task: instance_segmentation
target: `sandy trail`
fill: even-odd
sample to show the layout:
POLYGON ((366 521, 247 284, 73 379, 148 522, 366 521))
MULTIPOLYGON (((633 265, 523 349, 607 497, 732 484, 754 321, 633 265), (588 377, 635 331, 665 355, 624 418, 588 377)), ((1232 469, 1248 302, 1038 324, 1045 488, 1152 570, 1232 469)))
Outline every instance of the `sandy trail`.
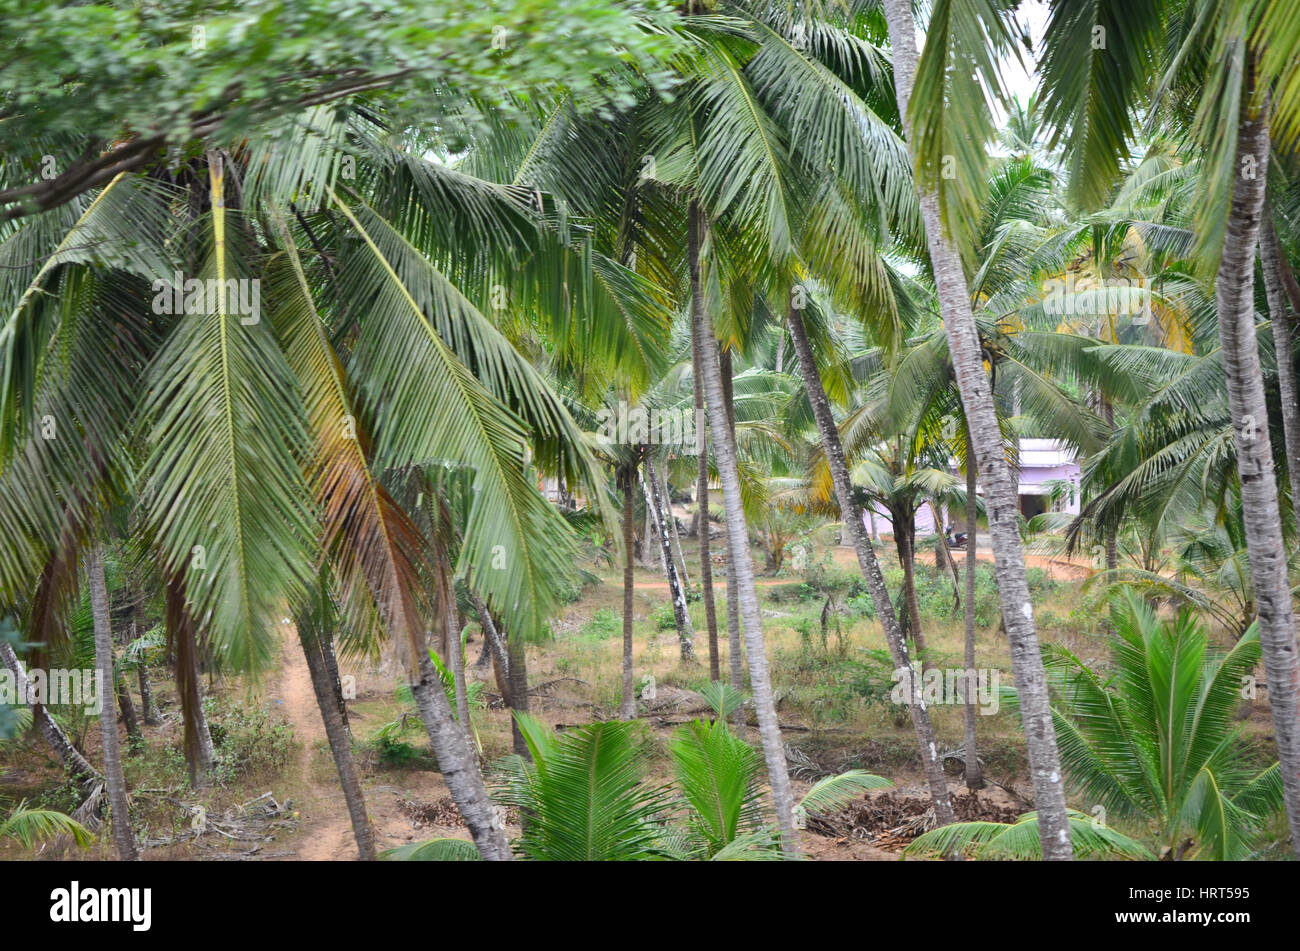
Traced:
POLYGON ((327 785, 314 780, 312 764, 318 742, 325 743, 327 738, 312 684, 309 670, 294 625, 280 625, 283 632, 282 672, 278 686, 283 713, 293 726, 294 736, 299 742, 299 765, 304 790, 299 805, 302 833, 296 846, 297 858, 307 860, 355 859, 357 851, 338 776, 331 771, 332 783, 327 785))
MULTIPOLYGON (((282 623, 282 670, 271 697, 279 701, 279 709, 291 724, 300 746, 298 766, 301 775, 297 805, 301 825, 294 841, 285 844, 295 850, 295 859, 318 861, 354 861, 358 856, 350 818, 331 754, 318 752, 322 746, 327 747, 327 737, 295 626, 282 623)), ((469 837, 463 826, 425 826, 419 829, 400 808, 401 802, 436 803, 449 795, 440 774, 414 770, 400 774, 401 789, 388 785, 371 785, 363 769, 363 790, 378 852, 438 836, 469 837)), ((352 710, 354 730, 360 716, 352 710)))

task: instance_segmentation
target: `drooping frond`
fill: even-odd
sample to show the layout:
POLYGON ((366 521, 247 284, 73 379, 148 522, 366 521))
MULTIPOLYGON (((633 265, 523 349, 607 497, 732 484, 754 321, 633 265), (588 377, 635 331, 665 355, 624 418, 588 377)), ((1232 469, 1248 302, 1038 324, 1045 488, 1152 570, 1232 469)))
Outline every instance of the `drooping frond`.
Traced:
POLYGON ((186 593, 216 655, 238 669, 258 669, 270 659, 275 639, 268 626, 284 598, 294 601, 307 576, 316 533, 301 467, 308 445, 296 383, 260 307, 260 281, 249 268, 254 253, 243 237, 239 216, 227 210, 223 160, 214 154, 209 159, 212 212, 202 220, 204 253, 198 275, 183 287, 161 290, 159 304, 171 305, 181 294, 181 313, 173 315, 169 338, 146 372, 151 392, 142 410, 150 447, 145 464, 144 515, 169 573, 184 572, 186 593))

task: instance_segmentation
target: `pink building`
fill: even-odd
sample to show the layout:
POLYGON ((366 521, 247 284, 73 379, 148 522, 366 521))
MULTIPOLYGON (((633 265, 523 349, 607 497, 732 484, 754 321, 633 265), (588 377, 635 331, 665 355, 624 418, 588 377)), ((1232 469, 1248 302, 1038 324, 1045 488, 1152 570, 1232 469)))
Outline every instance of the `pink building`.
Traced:
MULTIPOLYGON (((1080 507, 1079 493, 1080 469, 1074 449, 1063 442, 1050 439, 1026 438, 1019 441, 1020 465, 1017 490, 1020 510, 1026 520, 1049 510, 1077 514, 1080 507), (1052 500, 1052 492, 1065 484, 1073 485, 1060 499, 1052 500)), ((930 505, 924 505, 916 515, 916 528, 919 538, 936 532, 930 505)), ((892 534, 889 515, 877 506, 874 515, 876 529, 879 533, 892 534)), ((964 513, 958 513, 956 520, 951 512, 947 517, 950 523, 964 521, 964 513)), ((961 474, 954 460, 950 465, 954 474, 961 474)), ((864 513, 864 519, 870 528, 871 513, 864 513)))

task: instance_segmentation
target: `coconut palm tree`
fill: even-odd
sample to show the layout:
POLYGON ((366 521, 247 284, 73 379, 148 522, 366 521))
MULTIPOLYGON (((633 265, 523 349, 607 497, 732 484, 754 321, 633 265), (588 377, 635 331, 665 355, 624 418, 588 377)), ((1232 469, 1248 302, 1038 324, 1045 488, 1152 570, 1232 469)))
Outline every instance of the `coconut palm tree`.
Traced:
MULTIPOLYGON (((5 440, 21 442, 2 469, 16 491, 6 495, 4 519, 21 542, 3 553, 5 588, 21 604, 34 565, 67 558, 93 499, 108 486, 138 500, 143 536, 167 576, 169 629, 186 633, 177 651, 183 681, 197 685, 196 637, 201 631, 216 663, 254 671, 271 657, 271 618, 281 600, 300 601, 316 551, 330 557, 347 604, 373 603, 390 637, 411 661, 417 696, 450 785, 486 852, 507 856, 475 764, 441 691, 419 668, 424 630, 417 587, 430 540, 416 537, 380 479, 391 468, 429 462, 469 468, 478 478, 458 567, 477 566, 476 585, 513 631, 536 631, 554 602, 573 536, 525 474, 525 445, 574 484, 597 483, 594 463, 562 402, 494 324, 496 289, 510 286, 514 307, 544 316, 547 303, 643 317, 656 302, 637 277, 609 261, 599 265, 616 283, 591 284, 587 246, 564 239, 535 212, 532 193, 494 185, 389 146, 369 113, 346 120, 312 113, 294 133, 296 149, 258 139, 233 155, 216 149, 176 173, 183 187, 120 177, 84 206, 75 203, 9 231, 7 253, 13 260, 42 261, 5 274, 14 309, 0 331, 5 440), (220 292, 175 309, 171 283, 177 270, 222 287, 265 288, 266 315, 220 292), (45 404, 64 414, 63 439, 20 438, 33 412, 45 404), (132 350, 106 361, 93 338, 105 336, 132 350), (364 156, 353 180, 341 174, 344 154, 364 156), (200 212, 191 222, 173 214, 185 196, 200 212), (534 254, 521 268, 514 255, 531 240, 534 254), (42 381, 33 398, 17 398, 33 378, 42 381), (567 284, 567 294, 546 287, 552 277, 567 284), (72 350, 44 351, 66 338, 72 350)), ((194 691, 182 691, 188 724, 202 707, 194 691)))
POLYGON ((922 220, 941 312, 973 447, 983 481, 1004 623, 1011 646, 1013 673, 1023 706, 1029 758, 1044 841, 1044 859, 1070 859, 1071 850, 1065 799, 1060 780, 1059 762, 1019 534, 1014 484, 1005 458, 989 378, 984 369, 963 261, 974 249, 969 231, 979 219, 976 187, 985 180, 986 144, 994 133, 984 89, 1001 90, 997 59, 1011 46, 1001 5, 940 5, 929 27, 925 54, 918 63, 914 22, 910 0, 884 0, 899 111, 913 158, 922 220))
POLYGON ((1180 4, 1157 2, 1141 4, 1141 15, 1122 24, 1093 22, 1114 13, 1071 0, 1057 0, 1044 42, 1043 99, 1048 119, 1063 130, 1087 116, 1086 133, 1073 144, 1072 189, 1084 198, 1102 194, 1129 145, 1129 132, 1138 100, 1152 91, 1153 118, 1160 120, 1202 161, 1197 178, 1194 256, 1197 275, 1213 285, 1253 583, 1293 846, 1300 855, 1300 670, 1268 418, 1255 321, 1254 263, 1264 209, 1272 130, 1285 148, 1300 130, 1300 97, 1292 78, 1300 39, 1285 4, 1267 0, 1239 3, 1202 0, 1188 16, 1180 4), (1103 50, 1085 48, 1096 25, 1112 28, 1103 50))
MULTIPOLYGON (((1253 627, 1224 655, 1211 650, 1206 629, 1188 609, 1168 621, 1130 591, 1115 595, 1111 669, 1095 670, 1060 645, 1048 646, 1046 656, 1058 699, 1052 707, 1069 784, 1089 806, 1089 815, 1077 817, 1084 828, 1119 821, 1156 845, 1162 857, 1226 860, 1247 858, 1262 828, 1285 811, 1279 764, 1260 770, 1244 763, 1239 755, 1242 727, 1234 721, 1243 680, 1250 677, 1260 658, 1257 629, 1253 627)), ((939 830, 945 834, 915 843, 917 850, 980 845, 994 852, 992 823, 939 830)), ((1029 844, 1029 839, 1008 851, 1018 852, 1029 844)))

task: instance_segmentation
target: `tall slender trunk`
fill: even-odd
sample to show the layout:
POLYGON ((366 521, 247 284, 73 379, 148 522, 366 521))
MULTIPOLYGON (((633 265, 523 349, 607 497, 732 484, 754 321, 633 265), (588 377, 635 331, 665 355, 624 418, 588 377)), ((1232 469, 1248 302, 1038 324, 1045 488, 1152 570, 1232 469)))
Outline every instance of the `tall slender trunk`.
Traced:
MULTIPOLYGON (((139 686, 141 697, 141 716, 145 725, 154 726, 159 725, 161 721, 152 693, 145 653, 141 652, 137 670, 139 686)), ((130 626, 130 640, 134 641, 138 636, 137 619, 136 609, 139 603, 138 598, 133 597, 132 619, 130 626)))
MULTIPOLYGON (((988 376, 983 365, 982 354, 960 257, 942 230, 936 194, 918 188, 918 196, 946 335, 984 487, 1001 602, 1025 732, 1044 859, 1067 860, 1073 856, 1063 782, 1046 681, 1026 579, 1025 562, 1018 530, 1015 487, 1005 458, 988 376)), ((893 54, 896 95, 909 145, 912 138, 908 111, 917 59, 911 0, 883 0, 893 54)))
POLYGON ((895 510, 893 517, 898 555, 903 572, 903 585, 904 601, 908 616, 910 633, 923 668, 930 665, 927 646, 921 619, 915 579, 915 512, 908 506, 895 510))
MULTIPOLYGON (((861 573, 880 619, 892 660, 897 670, 911 673, 913 668, 906 641, 893 607, 878 560, 868 537, 861 509, 856 501, 842 443, 823 384, 818 374, 801 313, 792 309, 789 314, 788 327, 825 454, 848 539, 855 549, 861 573)), ((939 825, 951 824, 955 819, 929 710, 922 701, 920 676, 909 676, 908 708, 939 825)), ((895 525, 896 538, 901 533, 895 525)))
POLYGON ((668 532, 671 539, 677 567, 683 587, 689 590, 690 584, 688 568, 681 544, 676 517, 673 512, 672 506, 671 489, 667 473, 667 462, 664 470, 661 487, 663 494, 663 509, 668 525, 668 532))
POLYGON ((978 465, 968 443, 966 470, 967 499, 966 504, 966 555, 964 621, 964 664, 965 670, 964 719, 965 782, 968 789, 981 789, 985 784, 977 752, 977 733, 976 726, 978 713, 975 693, 978 685, 976 670, 976 625, 975 602, 976 592, 978 511, 977 490, 978 465))
POLYGON ((313 689, 322 718, 348 810, 360 860, 369 862, 377 857, 373 829, 369 818, 359 772, 352 753, 351 740, 325 661, 324 638, 308 616, 300 615, 297 619, 298 636, 308 668, 313 689))
POLYGON ((492 647, 484 635, 478 656, 472 665, 472 669, 476 671, 481 672, 488 670, 492 664, 492 647))
POLYGON ((91 544, 84 555, 90 590, 94 635, 96 670, 101 686, 100 695, 103 706, 100 717, 104 770, 110 808, 113 836, 120 860, 139 861, 139 855, 131 826, 126 785, 123 773, 114 699, 115 694, 111 687, 115 682, 113 637, 111 633, 108 593, 101 548, 91 544))
POLYGON ((471 713, 468 700, 468 689, 465 675, 463 650, 459 634, 453 620, 455 614, 449 614, 447 622, 448 661, 452 674, 457 716, 471 745, 477 750, 478 746, 477 737, 471 721, 471 713))
MULTIPOLYGON (((696 499, 697 505, 697 536, 699 540, 701 586, 708 640, 710 679, 715 682, 721 680, 717 615, 713 586, 709 512, 708 454, 706 433, 701 426, 697 432, 698 467, 696 499)), ((693 400, 698 426, 704 403, 700 358, 701 350, 699 322, 693 312, 691 322, 693 382, 693 400)))
POLYGON ((438 559, 439 582, 438 587, 442 608, 446 662, 452 674, 455 703, 457 718, 471 747, 478 753, 477 739, 471 722, 467 688, 464 671, 464 660, 460 635, 459 616, 451 567, 444 552, 440 552, 438 559))
POLYGON ((1292 315, 1300 315, 1300 284, 1297 280, 1290 262, 1279 246, 1279 250, 1276 258, 1283 289, 1289 302, 1292 315))
POLYGON ((946 524, 947 511, 945 507, 938 504, 931 498, 922 503, 930 509, 932 517, 936 542, 935 567, 941 572, 950 567, 951 557, 945 542, 943 529, 946 524))
MULTIPOLYGON (((742 627, 735 565, 733 559, 727 554, 725 570, 727 594, 727 612, 729 655, 729 672, 731 685, 737 692, 744 689, 744 661, 742 627)), ((718 355, 722 383, 728 433, 734 446, 735 433, 734 407, 732 397, 732 361, 730 351, 724 350, 719 353, 718 345, 712 334, 711 326, 703 322, 702 295, 700 313, 701 326, 700 333, 704 348, 701 352, 718 355)), ((747 725, 744 705, 739 705, 733 715, 736 731, 743 736, 747 725)), ((730 551, 733 533, 737 530, 725 515, 726 552, 730 551)), ((739 543, 748 546, 747 533, 742 535, 739 543)))
MULTIPOLYGON (((141 749, 144 744, 139 718, 130 691, 130 679, 122 668, 115 665, 115 687, 118 703, 127 732, 128 742, 128 751, 141 749)), ((125 646, 130 643, 129 633, 133 627, 133 621, 131 626, 126 626, 120 623, 118 627, 122 633, 120 646, 125 646)), ((127 613, 131 617, 135 611, 133 603, 127 613)), ((112 618, 111 601, 110 603, 110 623, 112 618)))
POLYGON ((694 632, 684 591, 676 567, 659 489, 659 479, 651 456, 647 454, 645 461, 645 473, 644 486, 648 505, 653 513, 659 539, 662 566, 669 585, 676 626, 679 638, 680 658, 682 663, 692 663, 695 658, 693 646, 694 632))
POLYGON ((137 669, 139 686, 141 697, 141 714, 144 724, 152 726, 159 725, 162 721, 152 693, 152 689, 148 671, 148 665, 142 660, 137 669))
MULTIPOLYGON (((68 773, 89 785, 103 780, 103 776, 77 749, 43 704, 31 703, 34 729, 58 757, 68 773)), ((0 639, 0 659, 13 675, 17 696, 25 703, 31 696, 31 685, 24 666, 11 645, 6 641, 0 639)))
MULTIPOLYGON (((740 612, 743 617, 753 699, 783 850, 797 854, 799 849, 793 817, 793 800, 786 760, 771 684, 745 517, 741 501, 739 475, 735 448, 728 425, 720 362, 710 346, 701 355, 706 403, 728 525, 728 562, 734 563, 740 612)), ((713 339, 712 323, 703 305, 703 292, 699 277, 701 212, 693 200, 688 213, 688 250, 693 312, 700 315, 704 339, 713 339)))
POLYGON ((351 735, 349 718, 346 699, 343 690, 333 638, 327 638, 322 641, 322 653, 326 672, 336 696, 338 708, 343 725, 349 736, 351 735))
POLYGON ((511 857, 503 826, 490 799, 476 759, 460 725, 454 718, 440 679, 426 653, 418 658, 418 677, 411 685, 413 696, 427 731, 444 780, 482 858, 489 861, 506 861, 511 857))
POLYGON ((1118 524, 1110 523, 1105 526, 1104 533, 1105 542, 1104 551, 1106 568, 1112 578, 1118 567, 1118 524))
POLYGON ((641 560, 643 567, 650 571, 654 571, 657 564, 661 562, 660 545, 658 534, 658 524, 654 512, 647 499, 647 503, 645 507, 645 517, 644 532, 642 537, 641 560))
POLYGON ((952 578, 954 594, 954 610, 961 602, 959 589, 960 585, 958 567, 955 558, 948 543, 946 529, 950 515, 946 506, 940 507, 932 500, 927 503, 935 520, 936 530, 936 566, 939 570, 948 572, 952 578))
MULTIPOLYGON (((526 644, 518 631, 512 631, 507 639, 509 695, 508 701, 512 711, 529 712, 530 702, 527 673, 527 659, 526 644)), ((512 716, 512 751, 527 760, 531 760, 531 754, 516 719, 512 716)))
POLYGON ((636 715, 636 702, 633 660, 634 566, 633 548, 635 525, 635 480, 634 463, 620 467, 619 474, 623 496, 623 515, 622 522, 624 557, 623 573, 622 662, 622 689, 620 709, 620 718, 624 720, 634 719, 636 715))
MULTIPOLYGON (((1107 577, 1112 584, 1117 577, 1118 561, 1118 540, 1119 522, 1114 519, 1108 519, 1103 527, 1103 552, 1107 577)), ((1100 414, 1105 422, 1108 439, 1114 432, 1114 406, 1104 393, 1097 392, 1097 402, 1100 414)), ((1113 636, 1115 628, 1109 619, 1114 609, 1108 606, 1106 610, 1107 619, 1102 622, 1102 630, 1113 636)))
POLYGON ((127 678, 121 670, 115 670, 115 688, 117 703, 121 711, 123 722, 127 731, 128 747, 132 749, 138 749, 142 747, 144 742, 134 704, 129 689, 127 678))
POLYGON ((1216 299, 1221 346, 1233 422, 1247 546, 1259 622, 1261 651, 1267 674, 1268 690, 1293 849, 1300 855, 1300 664, 1283 537, 1254 316, 1254 258, 1264 200, 1269 147, 1266 104, 1262 113, 1254 115, 1244 106, 1237 130, 1236 169, 1252 168, 1253 175, 1236 175, 1216 284, 1216 299))
POLYGON ((479 617, 486 647, 484 652, 490 652, 495 671, 498 686, 508 706, 510 705, 508 673, 509 665, 507 650, 502 636, 488 607, 471 584, 468 587, 471 600, 479 617))
POLYGON ((1260 252, 1276 355, 1286 457, 1294 520, 1300 533, 1300 393, 1297 389, 1294 353, 1293 323, 1284 285, 1282 262, 1283 255, 1273 221, 1271 207, 1265 199, 1260 236, 1260 252))
POLYGON ((216 757, 203 705, 201 676, 198 660, 198 646, 192 617, 185 599, 183 574, 179 572, 169 579, 165 594, 165 612, 169 639, 175 656, 175 671, 182 712, 184 743, 191 787, 200 788, 209 784, 216 757))

